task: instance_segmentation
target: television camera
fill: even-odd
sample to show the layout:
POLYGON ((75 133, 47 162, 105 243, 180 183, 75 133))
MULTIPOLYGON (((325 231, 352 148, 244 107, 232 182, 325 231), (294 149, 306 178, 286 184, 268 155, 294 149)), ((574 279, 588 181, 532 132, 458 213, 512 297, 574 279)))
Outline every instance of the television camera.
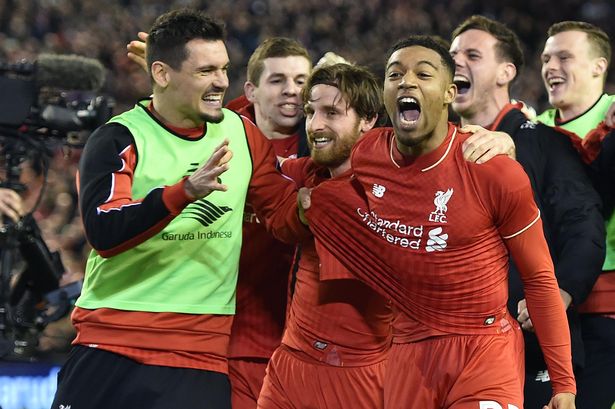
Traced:
MULTIPOLYGON (((96 60, 79 56, 43 54, 34 62, 0 63, 0 159, 4 160, 5 175, 0 186, 20 192, 28 188, 20 180, 23 165, 27 162, 43 177, 43 187, 34 208, 38 205, 43 194, 50 160, 55 150, 61 146, 82 147, 89 133, 109 119, 114 105, 112 100, 96 93, 103 85, 105 74, 103 66, 96 60)), ((50 252, 32 215, 32 211, 15 223, 5 217, 0 227, 0 359, 29 360, 33 358, 39 335, 47 324, 66 315, 81 289, 80 281, 61 288, 60 280, 65 270, 58 252, 50 252)))

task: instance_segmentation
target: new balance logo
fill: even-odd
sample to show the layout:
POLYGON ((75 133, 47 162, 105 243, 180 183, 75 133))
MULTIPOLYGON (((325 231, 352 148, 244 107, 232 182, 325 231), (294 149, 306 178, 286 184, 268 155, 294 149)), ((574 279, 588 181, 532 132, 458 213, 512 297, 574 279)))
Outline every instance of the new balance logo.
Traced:
POLYGON ((321 350, 327 349, 328 343, 320 341, 314 341, 313 345, 316 349, 321 350))
POLYGON ((71 409, 71 405, 64 405, 60 404, 58 408, 59 409, 71 409))
POLYGON ((426 248, 425 248, 427 252, 442 251, 447 247, 448 234, 444 233, 442 227, 437 228, 433 229, 428 232, 428 239, 426 243, 426 248))
POLYGON ((196 220, 201 224, 206 227, 212 224, 226 213, 232 210, 231 208, 224 206, 218 206, 206 200, 202 199, 189 205, 184 211, 182 217, 188 218, 196 220))
MULTIPOLYGON (((479 404, 479 409, 504 409, 504 407, 497 402, 493 401, 480 401, 479 404)), ((518 409, 518 407, 514 405, 508 403, 507 408, 508 409, 518 409)))
POLYGON ((538 382, 548 382, 550 381, 550 377, 548 371, 546 370, 539 370, 534 380, 538 382))
POLYGON ((382 185, 378 184, 374 184, 372 190, 373 195, 378 198, 382 198, 384 194, 386 191, 386 187, 382 185))

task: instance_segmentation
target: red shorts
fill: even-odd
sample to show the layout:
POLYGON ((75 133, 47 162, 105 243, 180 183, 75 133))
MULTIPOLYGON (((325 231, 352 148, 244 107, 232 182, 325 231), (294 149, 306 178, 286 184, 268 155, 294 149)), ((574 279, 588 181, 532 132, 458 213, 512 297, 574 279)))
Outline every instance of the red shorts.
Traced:
POLYGON ((523 336, 518 325, 506 333, 495 335, 448 336, 432 338, 414 343, 394 344, 390 352, 385 381, 385 408, 390 409, 523 409, 524 355, 523 336))
POLYGON ((383 387, 386 359, 370 365, 354 367, 341 367, 328 365, 309 359, 282 344, 274 353, 267 368, 267 372, 258 402, 258 408, 265 409, 286 409, 297 408, 326 409, 351 407, 355 409, 383 409, 383 387))
POLYGON ((236 358, 229 358, 228 362, 229 372, 229 378, 231 385, 231 400, 233 409, 255 409, 257 406, 257 401, 263 382, 268 361, 267 359, 256 360, 252 360, 236 358))

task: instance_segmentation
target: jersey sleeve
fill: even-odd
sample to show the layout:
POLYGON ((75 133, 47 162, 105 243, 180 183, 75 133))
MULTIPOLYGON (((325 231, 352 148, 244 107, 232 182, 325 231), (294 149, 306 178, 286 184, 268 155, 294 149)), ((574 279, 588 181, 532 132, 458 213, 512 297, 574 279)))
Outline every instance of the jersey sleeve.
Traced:
POLYGON ((141 199, 132 198, 132 186, 135 167, 138 159, 133 138, 128 129, 122 125, 111 123, 103 126, 93 133, 85 146, 79 167, 79 201, 86 237, 94 249, 103 257, 109 257, 136 246, 161 231, 190 201, 183 190, 184 178, 171 186, 154 189, 141 199))
POLYGON ((281 172, 286 176, 295 182, 296 187, 299 188, 305 186, 306 179, 310 170, 311 159, 307 157, 301 158, 291 158, 282 160, 280 163, 281 172))
POLYGON ((520 234, 539 220, 540 214, 533 197, 532 189, 527 175, 517 162, 507 157, 500 155, 483 164, 469 164, 475 176, 475 182, 488 212, 492 215, 494 223, 500 234, 505 240, 520 234))
POLYGON ((542 222, 538 220, 520 234, 516 235, 505 241, 519 271, 523 282, 527 305, 547 366, 551 381, 554 394, 564 392, 576 393, 576 385, 572 368, 571 344, 567 320, 557 283, 553 271, 553 267, 542 229, 542 222))
POLYGON ((270 142, 249 119, 242 117, 253 162, 253 172, 248 191, 248 202, 252 205, 260 220, 264 222, 266 227, 278 240, 288 243, 295 243, 311 237, 310 231, 300 220, 298 216, 297 199, 297 193, 294 182, 289 178, 281 174, 277 168, 277 160, 270 142))
POLYGON ((521 165, 506 157, 497 157, 488 162, 492 166, 474 165, 474 171, 482 173, 481 178, 476 179, 486 201, 485 205, 492 213, 495 225, 500 233, 520 273, 529 311, 551 378, 554 393, 567 392, 577 393, 572 368, 570 338, 567 320, 560 295, 549 250, 544 235, 542 223, 538 209, 534 201, 533 194, 529 180, 521 165))

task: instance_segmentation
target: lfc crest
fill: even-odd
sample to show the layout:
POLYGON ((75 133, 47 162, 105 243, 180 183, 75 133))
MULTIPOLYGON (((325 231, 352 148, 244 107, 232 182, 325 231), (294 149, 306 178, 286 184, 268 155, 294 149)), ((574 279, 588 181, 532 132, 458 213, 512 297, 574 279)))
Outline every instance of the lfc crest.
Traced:
POLYGON ((429 216, 429 221, 434 222, 442 223, 446 223, 446 213, 448 209, 447 205, 453 193, 452 187, 445 192, 441 191, 438 191, 435 193, 434 204, 436 208, 435 211, 431 212, 429 216))

